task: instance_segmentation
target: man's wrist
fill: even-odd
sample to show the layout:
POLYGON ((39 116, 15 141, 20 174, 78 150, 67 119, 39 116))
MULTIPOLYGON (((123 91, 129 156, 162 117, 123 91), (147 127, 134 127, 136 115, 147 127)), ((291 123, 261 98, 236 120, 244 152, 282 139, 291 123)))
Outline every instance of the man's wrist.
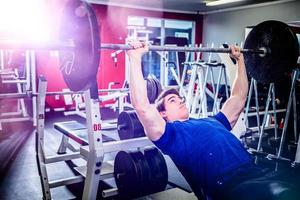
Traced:
POLYGON ((139 55, 132 55, 130 56, 129 57, 130 61, 139 62, 140 62, 142 57, 139 55))

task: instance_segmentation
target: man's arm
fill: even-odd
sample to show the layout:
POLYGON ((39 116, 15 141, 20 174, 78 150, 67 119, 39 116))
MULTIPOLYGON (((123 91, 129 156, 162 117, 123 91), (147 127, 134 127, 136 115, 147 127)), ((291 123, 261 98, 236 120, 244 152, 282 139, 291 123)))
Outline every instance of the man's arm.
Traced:
POLYGON ((248 91, 248 81, 246 69, 243 55, 238 47, 231 47, 231 52, 232 50, 231 56, 237 60, 237 64, 238 66, 235 79, 232 85, 231 94, 230 96, 224 104, 221 110, 222 113, 224 113, 228 120, 232 128, 234 126, 238 119, 241 112, 243 111, 247 97, 248 91))
POLYGON ((133 50, 128 50, 127 53, 129 57, 130 65, 130 76, 129 83, 131 102, 137 113, 137 115, 145 130, 147 136, 150 140, 155 141, 159 139, 162 135, 165 129, 166 123, 159 113, 155 106, 150 103, 147 96, 147 92, 146 81, 145 81, 142 73, 141 64, 142 57, 148 50, 148 46, 137 41, 134 41, 130 43, 135 49, 133 50))

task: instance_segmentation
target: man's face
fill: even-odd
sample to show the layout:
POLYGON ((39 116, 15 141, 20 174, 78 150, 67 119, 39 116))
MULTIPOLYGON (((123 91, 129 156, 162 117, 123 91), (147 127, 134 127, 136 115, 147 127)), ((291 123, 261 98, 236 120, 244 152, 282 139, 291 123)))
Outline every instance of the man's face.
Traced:
POLYGON ((184 98, 181 97, 175 94, 170 94, 164 97, 164 101, 165 111, 160 112, 163 118, 167 120, 168 121, 174 121, 178 120, 180 121, 188 119, 189 115, 188 109, 187 109, 184 98))

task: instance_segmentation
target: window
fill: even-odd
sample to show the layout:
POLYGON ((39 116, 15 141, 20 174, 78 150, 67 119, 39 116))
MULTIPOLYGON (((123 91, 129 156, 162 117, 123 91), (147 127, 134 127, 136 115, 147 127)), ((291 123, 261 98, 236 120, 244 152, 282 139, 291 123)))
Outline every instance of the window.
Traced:
MULTIPOLYGON (((154 45, 176 45, 181 46, 190 45, 194 45, 195 41, 195 22, 191 21, 175 20, 167 19, 151 18, 132 16, 128 16, 128 36, 137 36, 139 39, 144 40, 142 39, 148 40, 154 45)), ((172 85, 176 84, 175 79, 168 68, 169 67, 162 67, 168 65, 171 67, 175 67, 178 72, 182 71, 183 66, 181 64, 185 58, 185 54, 183 53, 169 52, 165 54, 161 52, 150 52, 144 56, 142 62, 144 78, 151 74, 155 75, 164 85, 172 85)))

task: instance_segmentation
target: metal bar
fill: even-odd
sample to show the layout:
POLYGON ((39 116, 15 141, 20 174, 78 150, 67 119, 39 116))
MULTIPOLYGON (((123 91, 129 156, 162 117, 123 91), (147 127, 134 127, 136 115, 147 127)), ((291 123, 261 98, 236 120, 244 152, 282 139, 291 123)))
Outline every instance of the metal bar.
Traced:
MULTIPOLYGON (((149 46, 149 50, 152 51, 169 51, 188 52, 208 52, 225 53, 229 53, 232 51, 228 48, 219 48, 199 47, 189 47, 169 46, 160 46, 152 45, 154 46, 149 46)), ((103 43, 100 45, 100 49, 122 50, 129 50, 133 49, 133 47, 129 45, 121 44, 107 44, 103 43)), ((244 53, 264 54, 266 53, 264 50, 260 49, 257 50, 253 49, 241 49, 241 52, 244 53)))
POLYGON ((214 99, 213 104, 213 113, 216 114, 219 110, 217 103, 219 91, 219 89, 221 78, 222 72, 222 68, 221 66, 219 73, 217 81, 217 85, 216 86, 214 99))
POLYGON ((277 119, 277 112, 275 98, 276 97, 275 92, 275 85, 272 89, 272 103, 273 111, 274 117, 273 115, 274 119, 274 125, 275 125, 274 129, 275 139, 279 138, 278 137, 278 128, 277 124, 278 126, 277 119))
POLYGON ((51 181, 49 183, 49 187, 52 188, 68 185, 82 182, 84 181, 84 177, 80 175, 71 177, 63 179, 62 179, 51 181))
POLYGON ((229 98, 228 83, 228 79, 225 67, 225 65, 222 65, 223 72, 224 76, 225 85, 226 99, 229 98))
MULTIPOLYGON (((126 140, 122 140, 107 142, 103 143, 103 149, 104 153, 108 153, 120 151, 124 150, 125 151, 130 149, 141 148, 139 147, 153 146, 153 143, 146 137, 142 137, 138 138, 135 138, 126 140)), ((84 156, 84 157, 88 157, 90 151, 89 146, 81 146, 80 149, 80 154, 84 156)))
MULTIPOLYGON (((0 41, 0 48, 3 49, 16 49, 39 50, 72 50, 76 49, 76 47, 73 42, 61 42, 57 43, 53 42, 49 43, 39 43, 32 41, 25 41, 27 42, 21 41, 7 40, 4 40, 0 41)), ((229 53, 232 51, 228 48, 220 48, 198 47, 189 47, 167 46, 160 46, 152 45, 154 46, 149 46, 149 50, 152 51, 167 51, 190 52, 208 52, 225 53, 229 53)), ((103 49, 120 50, 128 50, 133 49, 133 47, 129 45, 123 44, 108 44, 102 43, 99 48, 99 50, 103 49)), ((241 49, 241 53, 263 54, 267 53, 264 50, 260 49, 241 49)))
POLYGON ((38 112, 36 117, 38 117, 37 121, 36 136, 36 151, 38 170, 41 182, 43 194, 43 199, 47 199, 48 200, 52 199, 51 196, 49 182, 46 165, 45 161, 44 142, 44 129, 45 121, 44 123, 45 117, 45 95, 47 88, 47 84, 46 80, 42 77, 39 78, 38 90, 37 107, 37 112, 38 112))
MULTIPOLYGON (((31 90, 34 94, 35 93, 37 92, 36 73, 37 75, 36 62, 35 51, 31 50, 29 53, 30 63, 29 67, 31 68, 31 79, 30 77, 31 83, 31 90)), ((37 126, 37 122, 38 118, 37 113, 37 96, 33 96, 32 99, 32 108, 33 122, 33 126, 37 126)), ((46 86, 44 93, 46 93, 47 89, 47 87, 46 86)), ((44 107, 43 109, 45 109, 45 104, 44 107)), ((46 101, 45 98, 44 101, 46 101)))
POLYGON ((260 131, 260 122, 259 109, 258 94, 257 85, 257 81, 254 79, 253 78, 254 82, 253 84, 254 88, 255 100, 256 113, 256 117, 257 125, 259 128, 259 133, 260 131))
POLYGON ((4 62, 5 64, 4 59, 4 51, 2 48, 0 51, 0 70, 3 70, 4 68, 4 62))
POLYGON ((79 152, 72 152, 74 153, 70 153, 61 155, 50 156, 45 158, 45 164, 53 163, 62 161, 66 161, 74 159, 80 158, 82 157, 79 152))
POLYGON ((257 149, 257 151, 260 151, 261 150, 262 142, 262 138, 264 133, 264 129, 266 125, 266 121, 268 113, 270 101, 271 99, 271 93, 274 86, 274 83, 271 83, 269 87, 268 96, 266 101, 266 105, 264 115, 262 124, 259 135, 259 139, 257 149))
MULTIPOLYGON (((0 94, 0 99, 7 99, 25 98, 29 98, 33 96, 37 96, 37 93, 27 92, 25 93, 12 93, 0 94)), ((85 92, 81 91, 76 91, 78 92, 70 91, 57 91, 55 92, 48 92, 47 91, 46 96, 65 95, 82 94, 85 92)), ((98 90, 99 93, 114 92, 120 92, 124 93, 129 92, 129 89, 125 88, 126 89, 102 89, 98 90)))
POLYGON ((281 152, 282 154, 283 147, 285 140, 286 133, 287 129, 288 122, 293 99, 293 94, 295 90, 296 81, 299 71, 297 68, 295 71, 294 69, 292 80, 291 88, 290 92, 289 97, 287 108, 287 110, 284 121, 284 125, 282 133, 281 138, 279 149, 277 155, 277 157, 281 157, 281 152))
POLYGON ((248 125, 248 116, 250 104, 251 99, 254 85, 254 80, 255 79, 251 78, 250 88, 248 94, 247 102, 245 110, 245 123, 247 127, 248 125))
POLYGON ((294 133, 294 142, 297 143, 297 132, 298 134, 297 127, 297 118, 298 120, 297 115, 297 107, 296 96, 296 92, 294 89, 293 96, 293 117, 294 133))
MULTIPOLYGON (((202 105, 204 108, 203 104, 206 104, 207 103, 206 94, 206 85, 208 78, 208 69, 207 67, 205 74, 203 85, 201 85, 202 87, 202 91, 200 99, 200 102, 201 106, 199 107, 198 116, 196 117, 200 118, 200 116, 202 109, 202 105)), ((205 112, 204 109, 203 112, 205 112)), ((206 108, 207 110, 207 105, 206 108)))
POLYGON ((27 80, 2 80, 2 83, 9 84, 15 84, 18 83, 16 84, 21 83, 27 83, 27 80))
MULTIPOLYGON (((286 109, 277 109, 275 110, 270 110, 269 109, 268 114, 274 114, 276 112, 277 113, 286 112, 286 109)), ((256 111, 254 112, 247 113, 249 114, 246 116, 251 117, 258 115, 257 114, 257 112, 256 111)), ((258 114, 261 115, 265 113, 264 111, 259 111, 258 114)))
POLYGON ((109 189, 103 190, 102 193, 102 197, 106 198, 109 197, 114 196, 118 194, 118 188, 111 188, 109 189))
MULTIPOLYGON (((55 92, 47 92, 46 95, 48 96, 52 95, 50 96, 57 95, 67 95, 71 94, 69 95, 76 94, 82 94, 85 92, 83 91, 76 91, 78 92, 70 91, 57 91, 55 92)), ((125 92, 123 93, 129 92, 129 89, 125 88, 123 89, 102 89, 98 90, 99 93, 114 92, 125 92)))
POLYGON ((300 162, 300 137, 298 137, 297 146, 295 158, 294 162, 297 164, 299 164, 300 162))

